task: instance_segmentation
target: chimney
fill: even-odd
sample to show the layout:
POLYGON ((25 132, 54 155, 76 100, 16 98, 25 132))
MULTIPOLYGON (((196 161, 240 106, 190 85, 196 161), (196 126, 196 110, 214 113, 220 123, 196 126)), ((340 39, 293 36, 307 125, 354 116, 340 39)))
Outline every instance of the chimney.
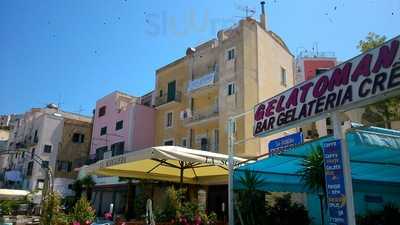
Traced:
POLYGON ((261 4, 261 8, 260 23, 262 28, 267 31, 267 24, 266 19, 267 21, 265 10, 265 1, 261 1, 260 4, 261 4))

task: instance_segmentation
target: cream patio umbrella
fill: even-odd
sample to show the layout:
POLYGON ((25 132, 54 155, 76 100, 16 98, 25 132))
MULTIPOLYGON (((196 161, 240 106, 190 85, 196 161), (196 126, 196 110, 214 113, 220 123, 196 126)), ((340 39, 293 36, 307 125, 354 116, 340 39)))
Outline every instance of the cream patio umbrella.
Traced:
MULTIPOLYGON (((204 151, 185 148, 177 146, 159 146, 131 152, 102 160, 88 166, 82 168, 85 173, 106 176, 116 176, 140 179, 146 179, 195 184, 223 184, 227 182, 228 176, 228 155, 204 151)), ((246 161, 246 159, 235 157, 234 160, 235 164, 246 161)))
POLYGON ((20 199, 24 198, 31 192, 24 190, 6 189, 0 189, 0 200, 20 199))

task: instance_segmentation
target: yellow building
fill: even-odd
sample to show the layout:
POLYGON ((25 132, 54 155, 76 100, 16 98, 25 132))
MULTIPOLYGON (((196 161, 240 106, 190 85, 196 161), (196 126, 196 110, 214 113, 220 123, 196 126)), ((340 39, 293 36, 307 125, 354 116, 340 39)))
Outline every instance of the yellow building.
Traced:
MULTIPOLYGON (((283 91, 293 85, 294 81, 293 70, 294 58, 281 38, 266 27, 266 16, 262 13, 260 22, 250 18, 240 20, 238 24, 230 28, 218 32, 217 38, 204 43, 194 48, 188 48, 185 56, 157 70, 156 75, 155 105, 156 109, 156 145, 177 145, 223 153, 227 153, 227 122, 229 117, 249 111, 245 116, 237 120, 235 137, 237 141, 244 140, 248 141, 235 145, 235 151, 238 156, 249 157, 266 153, 267 149, 267 138, 254 139, 253 140, 253 116, 252 112, 254 105, 283 91)), ((278 134, 268 138, 275 138, 283 134, 278 134)))

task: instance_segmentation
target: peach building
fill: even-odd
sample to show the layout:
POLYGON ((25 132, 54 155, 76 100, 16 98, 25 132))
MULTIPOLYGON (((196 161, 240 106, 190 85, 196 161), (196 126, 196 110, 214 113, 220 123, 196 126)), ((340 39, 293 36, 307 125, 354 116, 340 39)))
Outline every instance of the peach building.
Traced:
MULTIPOLYGON (((155 125, 154 123, 155 111, 152 107, 152 92, 140 97, 133 96, 117 91, 97 100, 93 118, 93 128, 90 152, 90 161, 93 162, 129 152, 154 146, 154 135, 155 125)), ((101 214, 110 209, 110 204, 115 203, 115 213, 122 213, 126 195, 127 186, 126 182, 117 177, 100 177, 94 176, 96 184, 92 198, 94 204, 98 214, 101 214)))

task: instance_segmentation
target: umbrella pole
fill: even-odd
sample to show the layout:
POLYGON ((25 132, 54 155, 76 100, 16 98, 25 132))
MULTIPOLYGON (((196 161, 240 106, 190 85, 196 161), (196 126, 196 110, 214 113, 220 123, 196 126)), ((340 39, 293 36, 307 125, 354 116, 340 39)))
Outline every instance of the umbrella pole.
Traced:
POLYGON ((184 171, 183 164, 184 163, 180 162, 181 167, 180 170, 180 187, 182 190, 183 186, 183 175, 184 171))

